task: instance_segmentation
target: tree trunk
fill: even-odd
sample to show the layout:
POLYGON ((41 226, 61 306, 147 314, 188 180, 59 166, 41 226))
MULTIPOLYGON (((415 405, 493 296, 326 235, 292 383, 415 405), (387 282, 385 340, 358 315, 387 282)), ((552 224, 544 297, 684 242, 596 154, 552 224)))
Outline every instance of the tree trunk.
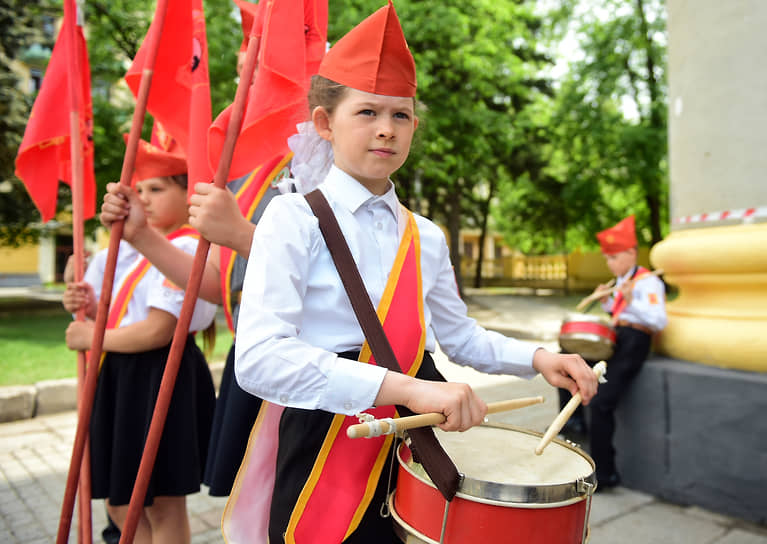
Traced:
POLYGON ((481 203, 481 226, 479 240, 479 244, 478 259, 476 265, 475 275, 473 285, 476 289, 482 287, 482 271, 485 251, 485 242, 487 234, 487 227, 489 211, 489 206, 491 197, 481 203))
POLYGON ((458 191, 451 191, 448 198, 447 225, 449 237, 450 255, 451 262, 453 265, 456 283, 461 297, 463 297, 463 282, 461 270, 460 231, 460 219, 461 215, 460 202, 460 195, 458 191))

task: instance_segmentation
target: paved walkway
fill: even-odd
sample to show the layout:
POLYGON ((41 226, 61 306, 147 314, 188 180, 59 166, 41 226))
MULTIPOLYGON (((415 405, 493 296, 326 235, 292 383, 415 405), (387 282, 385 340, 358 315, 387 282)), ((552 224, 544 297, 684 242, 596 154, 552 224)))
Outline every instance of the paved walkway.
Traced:
MULTIPOLYGON (((0 425, 0 543, 16 544, 47 543, 55 540, 76 423, 75 412, 67 412, 0 425)), ((767 544, 767 527, 755 525, 690 506, 669 504, 652 496, 623 488, 618 488, 595 495, 590 518, 591 544, 767 544)), ((541 337, 546 348, 555 349, 556 332, 565 311, 539 297, 491 296, 472 293, 471 313, 489 327, 515 332, 521 338, 541 337)), ((539 377, 529 381, 506 377, 493 377, 453 365, 437 353, 436 362, 447 378, 472 384, 487 401, 543 394, 547 401, 543 404, 491 417, 495 420, 542 432, 557 414, 556 392, 539 377)), ((194 544, 223 542, 218 526, 225 499, 210 497, 203 491, 188 498, 194 544)), ((104 525, 104 512, 100 501, 93 501, 94 542, 101 542, 100 532, 104 525)), ((69 542, 76 542, 74 528, 69 542)))

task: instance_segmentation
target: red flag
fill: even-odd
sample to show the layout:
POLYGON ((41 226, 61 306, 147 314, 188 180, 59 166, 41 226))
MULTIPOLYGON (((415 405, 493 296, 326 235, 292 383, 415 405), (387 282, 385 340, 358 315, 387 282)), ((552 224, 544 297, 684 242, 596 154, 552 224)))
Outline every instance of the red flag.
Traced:
POLYGON ((77 15, 68 9, 65 2, 64 17, 40 91, 35 101, 15 163, 15 173, 24 183, 45 223, 55 216, 59 180, 72 185, 72 171, 70 143, 70 99, 69 76, 76 77, 79 83, 80 127, 83 150, 83 170, 84 220, 95 216, 95 200, 94 151, 92 133, 93 119, 90 86, 90 72, 86 45, 82 30, 76 19, 77 15), (69 65, 70 55, 78 55, 79 74, 72 74, 69 65), (70 36, 71 25, 75 25, 75 43, 71 43, 70 36))
MULTIPOLYGON (((311 75, 316 73, 325 50, 327 27, 327 0, 266 0, 257 72, 248 94, 248 103, 229 172, 229 179, 240 177, 271 158, 289 152, 287 138, 296 132, 296 124, 308 120, 307 94, 311 75)), ((217 164, 222 150, 227 126, 231 115, 231 105, 220 114, 211 127, 209 134, 210 163, 217 164)))
POLYGON ((209 182, 213 175, 207 160, 207 132, 211 122, 211 109, 208 67, 208 51, 202 0, 169 0, 164 25, 152 24, 125 78, 135 97, 138 92, 141 76, 146 60, 148 37, 153 33, 161 32, 158 51, 147 108, 168 134, 178 142, 187 157, 190 193, 195 182, 209 182))

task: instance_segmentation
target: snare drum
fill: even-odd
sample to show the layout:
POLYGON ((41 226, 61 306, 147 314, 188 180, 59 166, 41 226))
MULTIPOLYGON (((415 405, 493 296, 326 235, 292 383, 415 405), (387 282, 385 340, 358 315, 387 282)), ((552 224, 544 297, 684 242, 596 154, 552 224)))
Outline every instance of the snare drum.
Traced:
POLYGON ((474 544, 478 543, 573 544, 586 542, 591 497, 595 488, 594 462, 585 452, 556 438, 539 457, 534 451, 541 434, 499 424, 475 427, 465 432, 444 432, 434 428, 439 441, 464 476, 455 498, 448 504, 426 474, 422 466, 414 461, 407 445, 402 443, 397 452, 399 464, 397 486, 389 501, 396 533, 406 543, 474 544))
POLYGON ((570 353, 575 353, 590 361, 608 360, 613 353, 616 337, 615 331, 611 325, 599 317, 585 314, 572 317, 563 321, 560 331, 559 342, 562 349, 570 353))

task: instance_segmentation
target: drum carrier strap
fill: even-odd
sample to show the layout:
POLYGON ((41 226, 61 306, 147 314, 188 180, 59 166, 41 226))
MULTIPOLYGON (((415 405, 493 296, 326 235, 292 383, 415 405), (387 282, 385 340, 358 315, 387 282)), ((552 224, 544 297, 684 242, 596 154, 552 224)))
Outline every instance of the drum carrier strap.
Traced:
MULTIPOLYGON (((336 267, 357 318, 377 363, 391 371, 402 372, 367 292, 361 277, 339 225, 329 204, 320 190, 316 189, 304 196, 318 219, 320 230, 336 267)), ((461 477, 452 461, 439 443, 431 427, 424 427, 408 430, 412 449, 429 476, 446 501, 451 501, 459 488, 461 477)), ((412 411, 403 406, 397 406, 397 411, 403 416, 413 415, 412 411)))

